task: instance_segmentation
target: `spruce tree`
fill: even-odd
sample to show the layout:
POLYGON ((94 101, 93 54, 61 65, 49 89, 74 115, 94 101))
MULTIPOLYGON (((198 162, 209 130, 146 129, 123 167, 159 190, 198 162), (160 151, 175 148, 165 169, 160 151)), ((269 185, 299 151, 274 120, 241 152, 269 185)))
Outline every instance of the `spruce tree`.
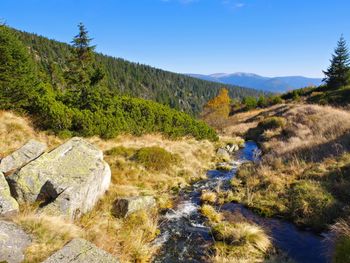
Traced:
POLYGON ((4 25, 0 25, 0 109, 11 109, 22 110, 27 108, 31 105, 33 97, 35 93, 36 79, 36 75, 34 63, 26 47, 22 44, 8 27, 4 25))
POLYGON ((85 26, 81 22, 78 26, 79 31, 72 41, 72 56, 69 61, 69 68, 65 75, 67 83, 67 89, 65 99, 65 101, 68 105, 82 109, 97 110, 99 102, 102 100, 100 91, 103 89, 99 85, 105 74, 102 68, 96 64, 94 54, 95 46, 91 45, 92 38, 88 37, 88 32, 85 26))
POLYGON ((336 89, 350 84, 350 58, 349 53, 345 39, 344 39, 343 34, 338 42, 338 43, 331 60, 330 59, 331 64, 328 69, 323 73, 327 76, 322 80, 326 82, 328 88, 332 89, 336 89))

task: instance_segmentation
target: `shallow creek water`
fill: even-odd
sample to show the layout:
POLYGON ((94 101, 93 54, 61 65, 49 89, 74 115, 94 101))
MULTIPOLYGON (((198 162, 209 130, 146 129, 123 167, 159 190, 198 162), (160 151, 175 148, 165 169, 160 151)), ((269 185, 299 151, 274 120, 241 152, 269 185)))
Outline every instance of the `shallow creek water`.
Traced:
MULTIPOLYGON (((243 149, 239 150, 235 155, 234 161, 232 163, 234 168, 230 171, 224 172, 216 170, 207 171, 208 179, 197 182, 179 193, 178 202, 174 209, 169 210, 162 216, 160 226, 161 234, 154 242, 161 247, 160 251, 154 260, 155 263, 166 262, 166 263, 179 262, 208 262, 209 255, 211 254, 210 248, 214 241, 209 228, 205 226, 206 219, 201 216, 199 211, 200 205, 200 194, 202 190, 211 190, 219 186, 224 187, 228 185, 228 181, 234 176, 240 164, 249 161, 254 161, 258 148, 254 142, 248 141, 243 149)), ((274 245, 297 263, 324 263, 330 261, 327 255, 325 245, 322 237, 309 231, 302 230, 298 228, 291 223, 281 220, 272 218, 264 218, 254 213, 240 204, 236 203, 228 203, 221 207, 221 210, 234 212, 238 212, 247 219, 263 227, 268 231, 273 240, 274 245)))

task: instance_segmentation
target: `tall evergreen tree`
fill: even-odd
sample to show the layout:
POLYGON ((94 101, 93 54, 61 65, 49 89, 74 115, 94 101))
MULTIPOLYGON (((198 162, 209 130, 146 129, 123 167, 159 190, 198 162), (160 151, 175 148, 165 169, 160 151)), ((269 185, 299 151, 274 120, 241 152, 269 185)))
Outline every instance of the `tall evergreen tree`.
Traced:
POLYGON ((27 49, 17 38, 8 27, 4 25, 0 25, 0 109, 24 109, 31 105, 31 98, 34 96, 36 83, 34 64, 29 54, 27 49))
POLYGON ((65 98, 66 102, 72 106, 84 109, 96 110, 98 105, 101 100, 100 91, 102 89, 99 85, 105 74, 102 68, 97 65, 94 55, 95 46, 91 45, 92 38, 88 37, 88 32, 85 26, 81 22, 78 26, 79 32, 74 38, 72 42, 72 56, 69 62, 69 68, 65 75, 67 83, 67 90, 65 98))
POLYGON ((347 45, 343 36, 343 34, 338 42, 331 60, 330 59, 331 64, 328 69, 324 73, 326 76, 323 81, 325 81, 328 87, 332 89, 336 89, 350 84, 350 57, 347 45))

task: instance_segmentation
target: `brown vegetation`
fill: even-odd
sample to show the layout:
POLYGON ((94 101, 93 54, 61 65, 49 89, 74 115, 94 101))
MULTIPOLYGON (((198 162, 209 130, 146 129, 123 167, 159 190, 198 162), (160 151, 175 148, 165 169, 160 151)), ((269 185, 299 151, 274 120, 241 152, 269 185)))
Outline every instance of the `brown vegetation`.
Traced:
MULTIPOLYGON (((205 176, 205 171, 213 165, 214 145, 208 141, 200 141, 190 138, 184 138, 176 140, 167 139, 157 134, 136 137, 129 135, 120 136, 112 140, 103 140, 97 137, 86 138, 105 152, 105 159, 111 167, 112 173, 112 183, 107 193, 93 210, 74 222, 67 222, 59 218, 33 215, 34 207, 22 205, 20 214, 14 220, 24 227, 26 231, 32 234, 34 242, 26 251, 26 262, 40 262, 73 238, 77 236, 85 238, 91 241, 101 248, 120 258, 121 262, 149 262, 157 249, 151 243, 158 234, 158 216, 157 209, 152 211, 140 211, 131 215, 126 219, 117 219, 110 214, 113 201, 119 197, 143 195, 152 195, 156 198, 159 209, 171 207, 173 198, 179 189, 205 176)), ((51 149, 69 138, 62 139, 46 133, 36 131, 33 127, 31 120, 3 110, 0 114, 0 156, 4 156, 23 145, 28 139, 36 139, 47 143, 51 149)))
POLYGON ((344 216, 349 213, 346 207, 350 199, 345 190, 350 184, 348 173, 350 158, 347 153, 350 149, 350 112, 326 106, 310 105, 281 105, 263 110, 244 113, 246 118, 239 121, 251 127, 245 132, 247 136, 258 141, 264 153, 262 161, 259 165, 246 164, 242 166, 237 175, 231 182, 236 200, 246 204, 262 214, 267 216, 280 215, 290 219, 299 224, 312 226, 316 229, 322 229, 339 217, 344 216))

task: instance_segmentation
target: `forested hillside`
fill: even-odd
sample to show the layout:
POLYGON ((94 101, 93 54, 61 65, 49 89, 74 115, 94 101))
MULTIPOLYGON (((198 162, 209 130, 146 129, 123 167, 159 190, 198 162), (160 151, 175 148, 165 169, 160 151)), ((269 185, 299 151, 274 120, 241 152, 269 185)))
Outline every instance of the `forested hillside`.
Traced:
POLYGON ((128 133, 140 135, 146 133, 162 133, 171 137, 192 136, 198 139, 217 139, 215 131, 202 122, 195 119, 187 114, 150 100, 117 95, 108 88, 105 70, 96 58, 94 51, 95 47, 90 45, 91 40, 83 24, 79 24, 79 33, 73 39, 71 49, 68 45, 57 44, 56 48, 40 43, 40 41, 49 42, 43 38, 36 38, 38 46, 42 47, 42 52, 50 55, 39 57, 38 52, 31 48, 34 56, 29 53, 28 49, 18 38, 14 32, 6 26, 0 24, 0 110, 11 110, 31 115, 38 128, 52 131, 64 137, 69 137, 73 135, 88 136, 98 135, 105 138, 112 138, 121 133, 128 133), (52 62, 55 56, 59 63, 52 62))
MULTIPOLYGON (((169 106, 173 108, 179 109, 191 114, 198 114, 201 110, 205 102, 214 97, 223 86, 223 84, 205 81, 179 74, 173 73, 148 66, 129 62, 122 59, 95 53, 96 62, 100 63, 105 72, 106 76, 105 80, 108 88, 116 95, 128 95, 153 100, 169 106)), ((71 46, 67 44, 36 35, 12 29, 18 36, 23 43, 28 46, 38 67, 42 73, 41 77, 45 82, 49 81, 55 89, 64 89, 66 85, 63 72, 67 70, 69 59, 71 55, 71 46)), ((229 85, 224 86, 229 89, 230 98, 236 98, 240 99, 246 96, 252 96, 257 97, 265 93, 261 91, 229 85)))

